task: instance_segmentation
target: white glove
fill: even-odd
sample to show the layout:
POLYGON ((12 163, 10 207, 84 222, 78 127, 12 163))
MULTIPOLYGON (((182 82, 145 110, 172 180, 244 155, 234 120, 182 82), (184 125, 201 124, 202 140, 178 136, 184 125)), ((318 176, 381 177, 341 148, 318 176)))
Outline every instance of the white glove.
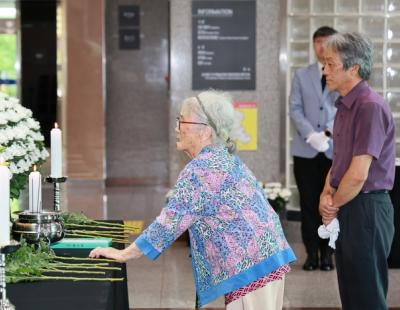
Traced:
POLYGON ((335 243, 338 237, 338 235, 340 231, 339 221, 335 217, 326 227, 323 223, 318 229, 318 235, 323 239, 328 239, 329 237, 329 246, 334 249, 335 249, 335 243))
POLYGON ((329 149, 329 145, 328 143, 329 137, 327 137, 323 131, 319 132, 312 132, 308 137, 306 141, 308 143, 315 149, 319 152, 324 152, 328 150, 329 149))

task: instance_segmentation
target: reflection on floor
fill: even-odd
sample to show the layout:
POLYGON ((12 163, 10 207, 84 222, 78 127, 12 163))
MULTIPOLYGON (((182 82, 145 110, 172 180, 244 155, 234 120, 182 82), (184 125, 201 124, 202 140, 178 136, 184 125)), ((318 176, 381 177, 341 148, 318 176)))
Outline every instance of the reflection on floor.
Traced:
MULTIPOLYGON (((150 309, 194 309, 195 295, 191 265, 188 248, 185 242, 178 241, 168 250, 155 261, 151 262, 145 258, 129 262, 127 266, 128 270, 128 284, 130 303, 130 308, 137 309, 145 308, 150 309)), ((63 210, 78 212, 83 212, 89 216, 98 218, 134 220, 143 220, 145 228, 159 212, 163 205, 168 188, 157 186, 135 187, 115 187, 105 188, 102 182, 68 180, 63 189, 63 210)), ((286 278, 284 305, 285 309, 293 310, 298 309, 340 309, 340 302, 335 272, 324 272, 320 271, 306 272, 300 268, 306 256, 300 238, 300 225, 296 222, 285 222, 284 227, 286 235, 298 258, 297 262, 292 265, 292 270, 286 278)), ((400 269, 391 269, 388 299, 390 307, 400 307, 400 269)), ((216 308, 221 309, 225 308, 222 297, 208 305, 207 309, 216 308)), ((45 186, 47 195, 51 196, 51 188, 45 186)), ((53 201, 44 197, 45 201, 53 201)))

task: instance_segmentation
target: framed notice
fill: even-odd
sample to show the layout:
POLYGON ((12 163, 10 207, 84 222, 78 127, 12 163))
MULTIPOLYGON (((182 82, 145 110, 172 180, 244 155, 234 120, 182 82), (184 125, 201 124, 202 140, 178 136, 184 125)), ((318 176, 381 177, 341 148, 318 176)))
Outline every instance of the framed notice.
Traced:
POLYGON ((192 0, 192 89, 199 90, 212 88, 224 90, 254 90, 256 73, 255 68, 255 58, 256 44, 255 40, 256 14, 256 2, 253 0, 242 1, 204 0, 192 0))
POLYGON ((140 34, 139 29, 120 29, 119 32, 119 47, 121 50, 134 49, 139 49, 140 47, 140 34))
POLYGON ((119 27, 139 27, 140 23, 140 17, 139 6, 135 5, 120 5, 118 9, 118 19, 119 27))
POLYGON ((233 129, 231 134, 232 138, 236 141, 237 149, 240 151, 253 151, 257 150, 257 106, 256 102, 234 102, 235 112, 235 125, 233 129))

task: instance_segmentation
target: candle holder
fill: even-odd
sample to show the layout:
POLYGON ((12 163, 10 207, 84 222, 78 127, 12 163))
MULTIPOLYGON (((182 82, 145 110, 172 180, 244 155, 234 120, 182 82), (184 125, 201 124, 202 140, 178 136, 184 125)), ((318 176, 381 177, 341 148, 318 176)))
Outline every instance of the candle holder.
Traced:
POLYGON ((53 183, 54 201, 54 210, 55 212, 59 212, 61 211, 60 192, 60 183, 62 183, 66 182, 67 178, 68 177, 62 177, 56 178, 49 176, 45 178, 48 183, 53 183))
POLYGON ((1 246, 0 247, 0 291, 1 295, 0 306, 0 310, 14 310, 15 306, 7 299, 6 290, 6 281, 5 260, 5 255, 8 254, 15 252, 20 246, 20 245, 21 244, 14 240, 12 240, 9 245, 1 246))

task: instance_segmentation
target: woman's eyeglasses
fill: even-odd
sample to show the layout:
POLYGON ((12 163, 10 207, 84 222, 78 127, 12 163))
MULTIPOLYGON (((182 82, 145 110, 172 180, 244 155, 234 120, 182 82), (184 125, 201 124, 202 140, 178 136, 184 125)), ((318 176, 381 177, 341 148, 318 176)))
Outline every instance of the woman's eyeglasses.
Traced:
POLYGON ((181 125, 182 124, 189 124, 204 125, 208 126, 208 124, 199 122, 194 122, 182 121, 178 116, 176 119, 176 125, 180 131, 181 125))

